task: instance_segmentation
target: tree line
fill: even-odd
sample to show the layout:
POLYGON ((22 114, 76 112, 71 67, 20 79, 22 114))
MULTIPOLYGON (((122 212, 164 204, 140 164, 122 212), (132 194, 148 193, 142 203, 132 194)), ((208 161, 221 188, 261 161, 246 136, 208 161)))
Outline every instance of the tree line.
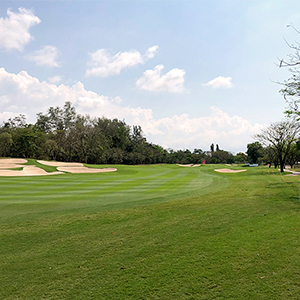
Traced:
POLYGON ((239 153, 235 156, 231 153, 227 151, 219 149, 218 144, 215 151, 213 144, 210 151, 204 151, 201 149, 187 150, 179 150, 165 149, 160 146, 147 141, 140 126, 130 126, 123 121, 116 119, 110 119, 103 117, 92 117, 88 115, 81 115, 77 113, 71 102, 66 102, 63 107, 50 107, 45 114, 41 113, 37 113, 37 121, 33 124, 27 124, 26 119, 24 115, 8 119, 0 128, 0 157, 15 157, 30 158, 80 162, 92 164, 143 164, 166 163, 197 164, 204 160, 208 163, 244 163, 247 159, 244 153, 239 153))

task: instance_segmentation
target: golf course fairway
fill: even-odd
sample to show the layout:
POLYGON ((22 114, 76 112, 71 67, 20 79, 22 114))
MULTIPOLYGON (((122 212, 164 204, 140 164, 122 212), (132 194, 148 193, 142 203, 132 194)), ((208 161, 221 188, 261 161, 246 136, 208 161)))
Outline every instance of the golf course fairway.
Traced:
MULTIPOLYGON (((281 176, 277 170, 264 167, 248 168, 246 172, 236 173, 217 173, 214 169, 229 168, 223 165, 211 165, 196 167, 181 167, 176 165, 106 166, 86 165, 90 167, 115 167, 118 171, 110 173, 80 174, 61 174, 49 176, 0 177, 0 299, 298 299, 300 294, 300 221, 299 182, 297 177, 281 176)), ((229 167, 240 171, 241 166, 229 167)))

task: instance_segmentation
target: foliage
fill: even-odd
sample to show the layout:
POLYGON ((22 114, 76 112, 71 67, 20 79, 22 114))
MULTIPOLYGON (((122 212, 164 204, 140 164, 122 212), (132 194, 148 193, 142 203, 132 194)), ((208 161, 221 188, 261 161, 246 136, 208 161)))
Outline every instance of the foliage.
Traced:
MULTIPOLYGON (((234 157, 230 152, 223 150, 216 150, 216 151, 212 153, 212 157, 210 161, 211 162, 212 160, 217 161, 219 162, 217 163, 233 163, 234 161, 234 157), (216 159, 218 160, 215 160, 216 159)), ((216 163, 215 161, 214 163, 216 163)))
POLYGON ((291 151, 292 144, 297 140, 299 133, 300 124, 296 121, 292 119, 288 119, 283 121, 271 124, 268 128, 261 131, 261 133, 256 135, 255 137, 266 146, 272 146, 268 149, 273 152, 275 156, 279 163, 281 172, 285 171, 284 170, 284 166, 291 151))
MULTIPOLYGON (((137 125, 131 127, 123 121, 116 119, 108 119, 104 117, 93 118, 88 115, 84 116, 76 113, 75 109, 70 102, 66 102, 63 107, 50 107, 46 114, 40 113, 37 114, 37 120, 35 124, 27 124, 24 114, 9 120, 0 127, 0 133, 10 134, 12 142, 11 145, 8 144, 7 151, 1 155, 4 156, 46 159, 62 161, 75 161, 92 164, 103 164, 107 163, 112 164, 145 164, 164 163, 199 164, 204 159, 208 164, 212 156, 212 152, 205 152, 200 149, 194 149, 193 153, 189 149, 175 151, 171 149, 167 150, 158 145, 148 142, 144 136, 141 126, 137 125)), ((220 150, 217 144, 217 150, 213 152, 216 157, 218 162, 232 161, 232 155, 224 150, 220 150)), ((210 146, 214 150, 214 144, 210 146)))
MULTIPOLYGON (((288 108, 285 112, 287 116, 296 117, 299 121, 300 117, 300 112, 299 108, 300 98, 300 74, 299 70, 300 64, 300 47, 299 43, 293 44, 287 44, 293 51, 293 53, 289 54, 287 60, 282 59, 280 62, 279 67, 288 67, 288 68, 292 76, 280 84, 284 87, 280 91, 284 97, 284 98, 288 104, 288 108)), ((297 33, 300 33, 293 25, 289 25, 289 27, 293 28, 297 33)))
POLYGON ((263 156, 261 152, 263 148, 262 146, 259 142, 255 142, 253 143, 247 144, 247 151, 248 159, 251 164, 259 162, 258 161, 259 157, 263 156))
POLYGON ((241 152, 237 153, 234 157, 234 162, 238 164, 243 164, 247 162, 247 158, 248 159, 246 154, 241 152))
POLYGON ((10 149, 13 142, 11 134, 10 134, 7 132, 4 132, 0 133, 0 157, 8 155, 10 153, 10 149))

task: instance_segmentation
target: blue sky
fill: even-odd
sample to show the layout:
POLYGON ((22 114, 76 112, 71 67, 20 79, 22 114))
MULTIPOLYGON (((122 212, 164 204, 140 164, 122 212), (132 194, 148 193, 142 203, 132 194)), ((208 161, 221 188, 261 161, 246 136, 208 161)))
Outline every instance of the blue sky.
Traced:
POLYGON ((293 43, 300 40, 300 36, 288 24, 300 29, 300 1, 209 1, 0 1, 0 123, 20 113, 26 114, 28 122, 34 122, 36 112, 45 112, 49 106, 63 105, 65 101, 71 101, 79 113, 123 119, 129 124, 141 125, 147 140, 172 149, 200 148, 207 151, 211 143, 218 143, 220 148, 234 152, 245 151, 247 143, 253 142, 252 136, 270 123, 282 119, 285 103, 279 92, 280 86, 274 82, 289 78, 288 69, 279 69, 276 65, 278 58, 285 58, 292 52, 283 39, 293 43))

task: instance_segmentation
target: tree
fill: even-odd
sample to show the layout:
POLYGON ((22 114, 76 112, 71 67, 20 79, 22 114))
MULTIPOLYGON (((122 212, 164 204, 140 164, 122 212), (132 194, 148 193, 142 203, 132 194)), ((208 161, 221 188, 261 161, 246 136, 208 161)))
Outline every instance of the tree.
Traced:
MULTIPOLYGON (((281 59, 278 67, 288 67, 291 74, 291 77, 280 84, 284 87, 279 91, 283 94, 284 98, 288 104, 288 109, 284 112, 289 116, 295 116, 299 121, 300 117, 300 111, 299 107, 300 101, 300 43, 292 44, 287 43, 290 48, 295 52, 289 55, 288 56, 288 60, 281 59)), ((292 24, 287 26, 293 28, 296 32, 300 34, 300 33, 292 24)))
POLYGON ((216 157, 212 157, 209 162, 211 164, 216 164, 220 163, 220 160, 216 157))
POLYGON ((220 145, 216 144, 216 151, 219 151, 220 149, 219 150, 219 146, 220 145))
POLYGON ((285 163, 290 152, 292 143, 296 141, 297 137, 299 134, 300 123, 293 119, 287 119, 280 122, 273 123, 267 128, 261 131, 261 133, 254 136, 260 141, 260 142, 267 146, 271 145, 274 152, 279 162, 280 167, 280 171, 283 172, 285 163))
POLYGON ((269 164, 271 168, 271 165, 274 164, 274 167, 276 170, 279 164, 278 158, 275 151, 274 152, 273 146, 270 145, 264 148, 264 158, 265 162, 269 164))
POLYGON ((55 140, 49 139, 45 142, 44 146, 44 150, 48 157, 52 160, 56 160, 57 154, 58 156, 59 148, 55 140))
POLYGON ((241 152, 237 153, 234 157, 234 162, 240 164, 245 163, 247 160, 247 155, 244 153, 241 152))
POLYGON ((291 146, 289 153, 286 160, 288 164, 292 168, 299 160, 300 156, 300 152, 296 143, 292 143, 291 146))
POLYGON ((210 150, 212 154, 214 151, 214 144, 212 143, 210 147, 210 150))
POLYGON ((3 156, 3 157, 7 156, 10 152, 10 149, 13 142, 12 137, 12 135, 6 132, 2 132, 4 133, 0 133, 0 157, 3 156))
POLYGON ((75 123, 77 116, 76 112, 74 107, 73 107, 71 102, 65 102, 63 108, 58 107, 60 106, 54 107, 50 107, 46 115, 39 113, 37 115, 37 119, 36 126, 41 130, 47 133, 51 131, 58 130, 64 130, 68 131, 72 128, 75 123))
POLYGON ((13 118, 9 118, 7 122, 5 122, 4 127, 13 129, 18 128, 24 128, 26 125, 26 118, 24 114, 19 114, 19 116, 13 118))
POLYGON ((263 147, 262 146, 259 142, 255 142, 253 143, 247 144, 247 151, 248 159, 250 163, 257 163, 259 158, 261 155, 260 151, 261 151, 263 147))
POLYGON ((212 154, 212 158, 217 158, 220 163, 232 163, 234 162, 234 158, 232 154, 230 152, 223 150, 218 150, 216 151, 212 154))

